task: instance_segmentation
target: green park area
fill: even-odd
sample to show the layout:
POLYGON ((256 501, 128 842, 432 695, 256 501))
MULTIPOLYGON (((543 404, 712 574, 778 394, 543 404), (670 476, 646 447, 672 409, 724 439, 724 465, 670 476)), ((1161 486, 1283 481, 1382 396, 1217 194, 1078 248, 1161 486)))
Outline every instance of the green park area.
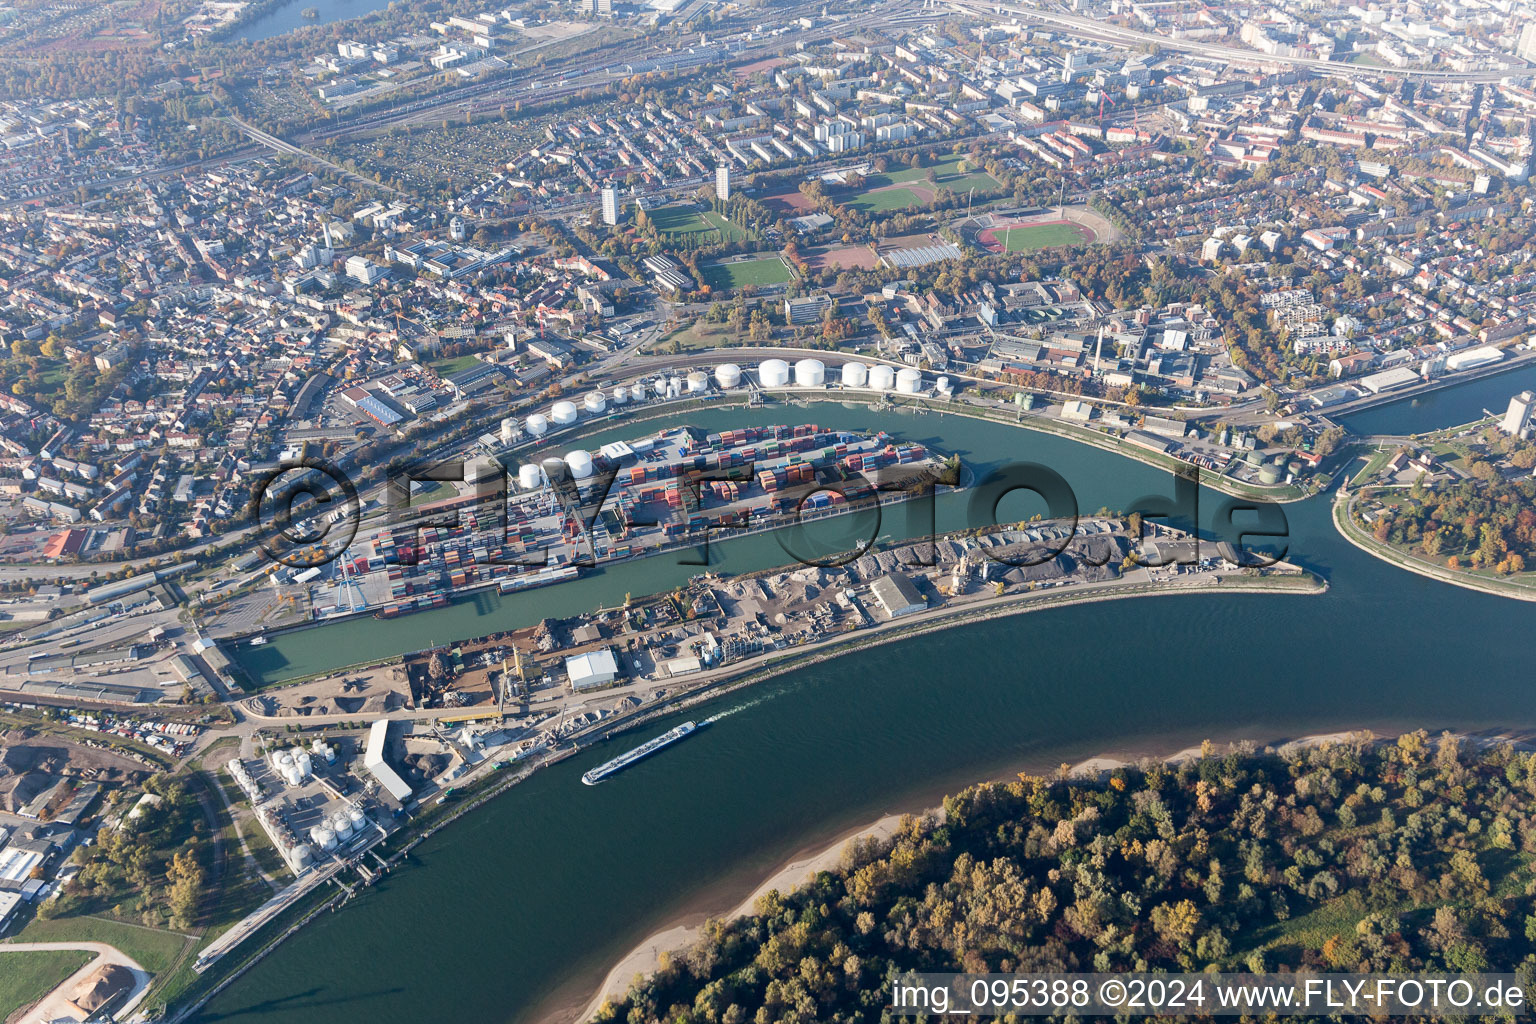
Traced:
POLYGON ((792 280, 792 272, 778 255, 757 258, 722 262, 700 268, 705 283, 717 291, 737 289, 748 286, 764 287, 785 284, 792 280))
POLYGON ((981 190, 996 188, 997 180, 962 156, 950 155, 925 166, 896 168, 868 175, 859 189, 840 200, 849 207, 866 212, 884 212, 917 208, 929 202, 933 188, 942 187, 956 193, 966 192, 973 188, 981 190))
POLYGON ((174 965, 188 944, 189 936, 173 931, 87 915, 54 918, 52 920, 34 919, 14 937, 19 942, 94 942, 112 945, 153 974, 162 973, 174 965))
POLYGON ((644 215, 657 232, 671 241, 694 246, 699 246, 747 240, 751 235, 724 217, 712 211, 685 206, 666 206, 648 212, 644 215))
POLYGON ((93 958, 94 954, 85 951, 65 950, 8 952, 0 945, 0 1020, 5 1020, 22 1009, 31 1006, 93 958))

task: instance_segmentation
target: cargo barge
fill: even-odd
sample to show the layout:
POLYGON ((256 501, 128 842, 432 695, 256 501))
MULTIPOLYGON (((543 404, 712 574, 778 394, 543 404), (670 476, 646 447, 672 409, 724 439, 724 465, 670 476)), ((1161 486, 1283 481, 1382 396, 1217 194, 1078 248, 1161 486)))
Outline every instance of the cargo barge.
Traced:
POLYGON ((695 722, 687 721, 663 734, 585 773, 582 777, 583 784, 591 786, 643 759, 693 734, 698 728, 695 722))

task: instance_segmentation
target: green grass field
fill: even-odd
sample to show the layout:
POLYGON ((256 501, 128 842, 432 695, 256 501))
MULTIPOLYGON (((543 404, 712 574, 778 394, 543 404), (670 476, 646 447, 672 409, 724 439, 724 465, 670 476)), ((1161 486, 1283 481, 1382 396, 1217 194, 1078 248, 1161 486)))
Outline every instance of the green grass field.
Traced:
POLYGON ((4 1020, 17 1011, 36 1002, 95 956, 90 952, 69 950, 25 952, 6 952, 4 946, 0 944, 0 1020, 4 1020))
POLYGON ((967 190, 974 186, 979 188, 995 186, 999 183, 984 170, 974 167, 964 156, 952 155, 934 162, 927 167, 902 168, 872 175, 865 179, 867 188, 877 188, 892 184, 924 182, 930 169, 934 171, 939 184, 956 191, 967 190), (959 165, 966 162, 966 170, 961 171, 959 165))
POLYGON ((459 357, 435 360, 428 364, 441 376, 447 376, 470 368, 478 364, 480 360, 473 354, 466 354, 459 357))
POLYGON ((731 290, 749 286, 770 286, 788 283, 792 278, 792 274, 781 258, 774 256, 749 260, 711 265, 701 268, 705 283, 715 290, 731 290))
POLYGON ((951 155, 924 167, 902 167, 867 176, 860 191, 840 201, 851 208, 871 213, 911 209, 924 205, 924 201, 912 189, 893 187, 906 184, 928 188, 927 180, 930 170, 934 173, 937 185, 958 193, 968 192, 971 188, 984 189, 996 187, 999 183, 984 170, 973 168, 963 156, 951 155), (967 164, 964 170, 959 167, 963 163, 967 164))
POLYGON ((703 211, 681 206, 668 206, 649 211, 647 217, 656 230, 670 240, 697 245, 705 245, 728 241, 743 241, 751 237, 747 232, 733 224, 725 217, 708 210, 703 211))
POLYGON ((106 943, 116 947, 151 973, 158 974, 170 968, 187 945, 188 937, 179 933, 87 916, 79 916, 45 920, 33 920, 14 937, 19 942, 54 942, 85 941, 106 943))
POLYGON ((1080 244, 1091 240, 1091 233, 1088 229, 1074 223, 1043 223, 1018 226, 1008 229, 994 229, 993 234, 1000 242, 1004 242, 1007 252, 1024 252, 1039 249, 1080 244))
POLYGON ((865 191, 852 198, 845 201, 843 205, 868 213, 885 212, 917 208, 923 204, 917 193, 908 188, 887 188, 880 191, 865 191))

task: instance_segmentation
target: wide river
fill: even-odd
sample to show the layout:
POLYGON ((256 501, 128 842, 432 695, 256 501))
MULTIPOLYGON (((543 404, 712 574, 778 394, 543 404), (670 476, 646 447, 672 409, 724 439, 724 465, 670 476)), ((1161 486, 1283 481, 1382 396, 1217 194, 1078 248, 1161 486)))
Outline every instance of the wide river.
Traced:
MULTIPOLYGON (((689 713, 722 718, 692 739, 596 788, 581 786, 579 774, 634 742, 626 737, 541 772, 417 848, 411 865, 341 912, 321 917, 210 1003, 197 1019, 309 1024, 317 1020, 403 1024, 450 1019, 519 1024, 585 1001, 613 961, 679 914, 724 911, 791 856, 892 811, 916 809, 969 782, 1105 753, 1170 752, 1205 738, 1267 740, 1340 729, 1498 729, 1536 727, 1530 655, 1533 606, 1444 585, 1393 568, 1354 549, 1333 531, 1326 499, 1287 506, 1291 559, 1325 575, 1333 585, 1325 596, 1250 595, 1150 597, 1057 609, 951 629, 792 672, 689 713)), ((489 598, 386 623, 368 619, 281 637, 246 658, 252 671, 274 679, 562 614, 673 585, 699 569, 654 558, 508 601, 489 598)), ((1085 513, 1171 490, 1165 473, 1110 453, 999 424, 818 405, 806 410, 696 413, 688 421, 713 430, 758 417, 852 428, 880 428, 960 454, 980 472, 1012 460, 1045 463, 1068 479, 1085 513)), ((733 570, 787 561, 774 539, 756 536, 716 548, 733 570)), ((965 525, 965 497, 939 503, 939 529, 965 525)), ((884 533, 904 533, 904 511, 883 523, 884 533)), ((1009 518, 1031 511, 1023 501, 1004 509, 1009 518)), ((1220 499, 1205 493, 1202 520, 1220 499)))

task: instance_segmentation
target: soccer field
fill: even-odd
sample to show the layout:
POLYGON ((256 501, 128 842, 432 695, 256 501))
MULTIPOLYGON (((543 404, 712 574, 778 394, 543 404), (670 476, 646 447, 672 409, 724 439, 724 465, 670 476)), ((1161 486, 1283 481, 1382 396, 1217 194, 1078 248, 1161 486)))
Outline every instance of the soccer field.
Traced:
POLYGON ((845 204, 851 208, 867 212, 881 212, 916 208, 922 204, 922 200, 911 188, 887 188, 875 192, 866 191, 853 198, 846 200, 845 204))
POLYGON ((1091 228, 1068 221, 1053 221, 1018 225, 994 227, 983 232, 980 239, 984 245, 997 251, 1022 252, 1046 248, 1084 244, 1094 241, 1097 237, 1091 228))
POLYGON ((748 286, 770 286, 788 283, 793 278, 790 270, 779 257, 765 257, 755 259, 709 265, 700 269, 705 283, 715 290, 733 290, 748 286))

